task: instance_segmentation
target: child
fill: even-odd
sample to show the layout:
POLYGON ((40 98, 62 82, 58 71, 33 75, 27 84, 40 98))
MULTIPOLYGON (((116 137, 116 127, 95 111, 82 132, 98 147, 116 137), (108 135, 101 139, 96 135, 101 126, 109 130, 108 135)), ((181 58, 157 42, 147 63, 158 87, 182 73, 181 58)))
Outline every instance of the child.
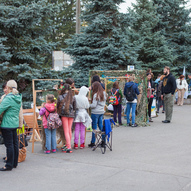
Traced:
POLYGON ((72 131, 72 126, 75 115, 76 106, 76 102, 75 99, 72 94, 72 89, 70 85, 68 84, 64 84, 63 88, 61 91, 61 93, 58 98, 57 107, 59 116, 61 116, 62 123, 65 136, 66 141, 66 145, 63 146, 65 147, 62 147, 62 151, 65 153, 72 153, 71 145, 72 131))
POLYGON ((118 121, 119 125, 123 125, 122 122, 121 118, 122 106, 121 104, 123 95, 121 90, 119 88, 119 83, 117 80, 115 83, 114 81, 112 92, 112 94, 116 94, 117 98, 119 102, 119 104, 117 105, 113 105, 114 110, 113 115, 114 122, 117 122, 117 114, 118 116, 118 121))
POLYGON ((56 110, 55 103, 55 99, 54 95, 50 94, 49 93, 46 97, 46 103, 44 103, 42 104, 42 108, 40 110, 39 115, 43 116, 43 126, 45 131, 46 141, 46 145, 45 143, 46 149, 45 153, 48 154, 50 154, 51 147, 52 145, 52 152, 55 153, 56 153, 56 148, 57 144, 56 139, 56 129, 48 129, 47 124, 47 119, 50 113, 50 112, 54 112, 56 110))
POLYGON ((83 86, 80 89, 79 94, 75 96, 76 102, 76 109, 77 109, 75 121, 75 125, 74 142, 74 148, 77 149, 78 149, 78 144, 79 134, 80 132, 80 148, 82 149, 86 146, 84 145, 85 139, 85 128, 90 126, 88 125, 90 125, 92 121, 88 114, 86 110, 87 109, 89 108, 89 102, 87 97, 86 96, 89 91, 89 89, 87 87, 83 86))
MULTIPOLYGON (((97 123, 99 128, 101 131, 103 128, 103 114, 105 113, 104 109, 106 101, 106 94, 100 83, 96 81, 92 85, 92 91, 93 89, 92 96, 92 104, 90 105, 91 109, 92 127, 93 129, 97 129, 97 123)), ((95 135, 92 131, 92 136, 91 143, 87 146, 91 147, 94 147, 95 145, 95 135)), ((105 144, 105 139, 106 138, 102 137, 102 146, 106 145, 105 144)))

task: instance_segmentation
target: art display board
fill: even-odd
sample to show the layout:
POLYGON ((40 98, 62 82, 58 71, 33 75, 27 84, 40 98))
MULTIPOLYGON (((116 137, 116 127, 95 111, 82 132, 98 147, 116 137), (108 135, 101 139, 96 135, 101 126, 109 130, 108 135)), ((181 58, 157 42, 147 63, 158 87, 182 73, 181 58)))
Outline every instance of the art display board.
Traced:
MULTIPOLYGON (((94 75, 99 75, 101 80, 101 82, 105 84, 105 90, 108 95, 109 95, 113 86, 113 84, 115 81, 119 81, 119 86, 123 93, 125 84, 126 83, 129 76, 133 76, 134 80, 134 81, 138 86, 139 92, 140 90, 140 94, 138 97, 137 109, 136 122, 139 126, 146 126, 148 117, 147 114, 148 107, 147 92, 147 84, 146 71, 140 70, 127 71, 125 70, 106 70, 104 71, 100 70, 96 70, 98 71, 92 70, 94 71, 90 71, 89 76, 89 84, 91 87, 91 80, 94 75)), ((124 97, 122 101, 122 107, 125 108, 126 106, 126 98, 124 97)), ((90 94, 89 97, 91 97, 90 94)))

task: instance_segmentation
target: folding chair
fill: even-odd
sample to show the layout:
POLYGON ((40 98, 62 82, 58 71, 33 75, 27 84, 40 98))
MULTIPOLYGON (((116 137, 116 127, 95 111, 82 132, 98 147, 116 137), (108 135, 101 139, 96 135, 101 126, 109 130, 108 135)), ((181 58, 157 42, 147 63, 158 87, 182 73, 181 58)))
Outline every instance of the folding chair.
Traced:
POLYGON ((102 150, 101 151, 103 155, 106 151, 106 147, 107 148, 111 151, 112 151, 112 135, 113 125, 115 125, 114 121, 112 120, 114 119, 104 119, 103 122, 103 128, 102 132, 101 130, 94 130, 93 128, 93 133, 95 134, 96 142, 94 148, 93 146, 93 151, 95 151, 98 147, 102 150))

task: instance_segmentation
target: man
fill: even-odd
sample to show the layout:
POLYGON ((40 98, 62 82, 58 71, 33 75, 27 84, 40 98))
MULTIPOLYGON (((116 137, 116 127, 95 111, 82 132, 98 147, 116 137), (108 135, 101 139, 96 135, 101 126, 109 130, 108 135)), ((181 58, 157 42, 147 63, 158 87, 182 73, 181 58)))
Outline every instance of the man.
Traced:
POLYGON ((174 77, 170 72, 170 68, 166 66, 165 66, 164 70, 164 74, 165 76, 163 80, 162 89, 161 99, 163 100, 164 98, 165 114, 165 120, 161 122, 166 123, 170 123, 172 118, 173 109, 174 101, 174 95, 176 88, 176 81, 174 77))

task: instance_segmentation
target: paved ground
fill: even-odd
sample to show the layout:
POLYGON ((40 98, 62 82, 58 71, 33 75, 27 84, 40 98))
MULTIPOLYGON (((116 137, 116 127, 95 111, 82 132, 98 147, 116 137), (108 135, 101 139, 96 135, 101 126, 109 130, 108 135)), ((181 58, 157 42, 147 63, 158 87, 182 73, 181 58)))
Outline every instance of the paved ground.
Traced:
MULTIPOLYGON (((35 143, 35 153, 31 154, 31 143, 28 148, 27 158, 25 162, 19 164, 18 168, 8 172, 0 172, 0 179, 1 191, 42 191, 46 190, 59 191, 63 190, 68 191, 98 191, 96 190, 105 191, 105 190, 120 191, 191 191, 191 116, 190 114, 191 106, 187 105, 181 107, 175 106, 172 124, 162 124, 161 122, 164 118, 164 114, 160 113, 158 118, 155 118, 151 126, 134 128, 122 126, 114 129, 113 140, 113 151, 108 151, 103 155, 99 149, 93 152, 88 148, 81 150, 76 150, 71 154, 66 154, 59 151, 55 154, 46 155, 42 152, 40 143, 35 143)), ((5 148, 1 144, 0 149, 0 158, 5 157, 5 148)), ((91 133, 87 133, 86 146, 90 141, 91 133)), ((0 166, 4 165, 1 159, 0 166)))

